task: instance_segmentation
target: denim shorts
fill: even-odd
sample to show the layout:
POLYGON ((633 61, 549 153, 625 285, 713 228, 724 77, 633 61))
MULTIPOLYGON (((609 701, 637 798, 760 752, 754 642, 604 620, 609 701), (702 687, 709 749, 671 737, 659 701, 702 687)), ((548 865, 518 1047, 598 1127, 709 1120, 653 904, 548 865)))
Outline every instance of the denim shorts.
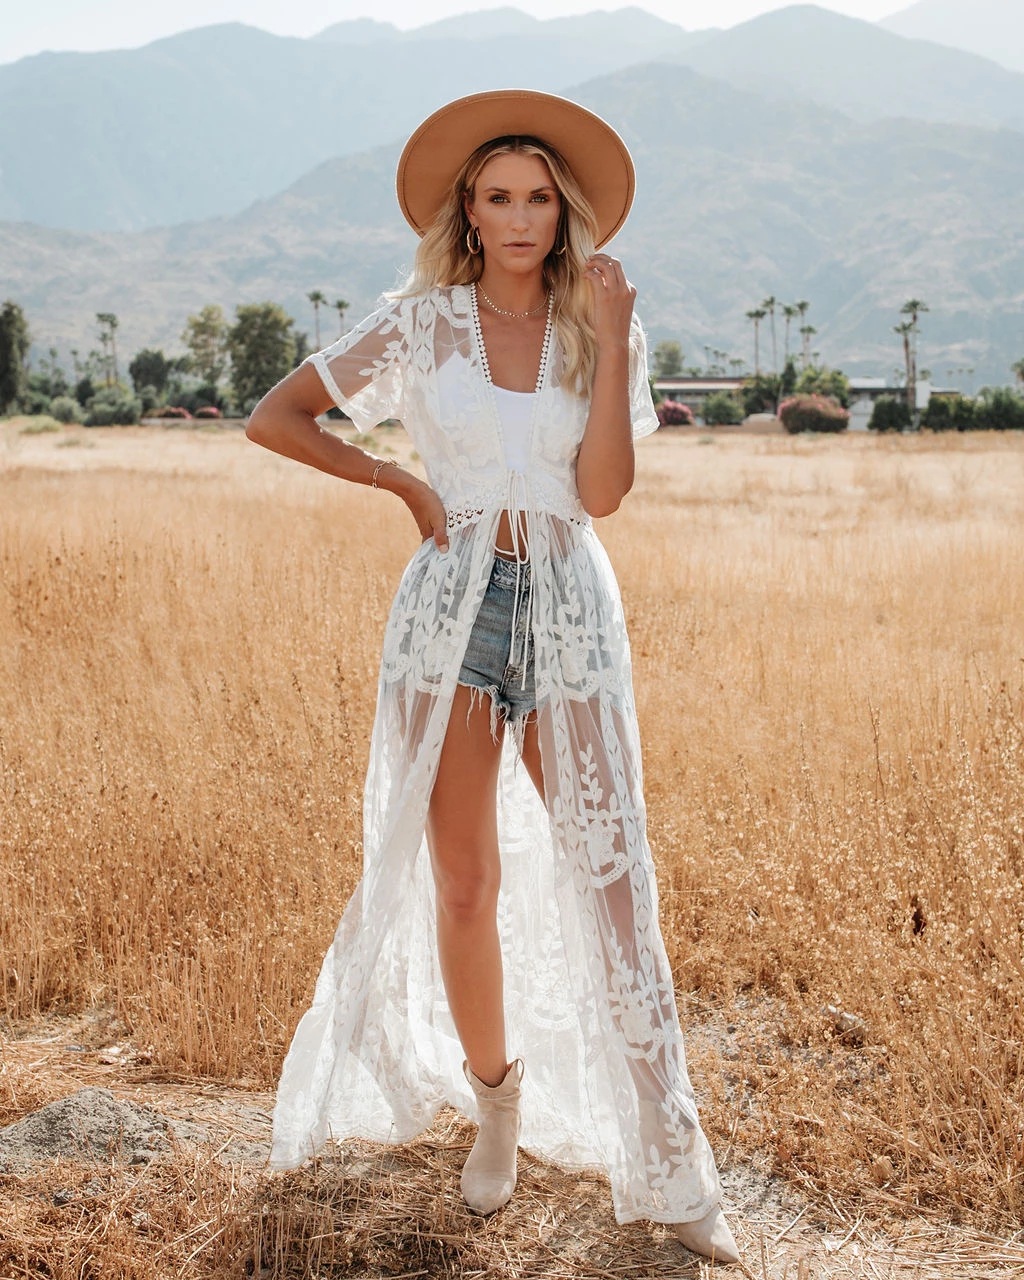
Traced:
POLYGON ((499 716, 520 737, 527 716, 536 710, 535 676, 532 637, 529 629, 531 585, 530 563, 519 564, 495 555, 488 584, 471 632, 457 682, 487 696, 490 700, 492 735, 496 735, 499 716), (515 623, 515 643, 512 635, 513 619, 515 623))

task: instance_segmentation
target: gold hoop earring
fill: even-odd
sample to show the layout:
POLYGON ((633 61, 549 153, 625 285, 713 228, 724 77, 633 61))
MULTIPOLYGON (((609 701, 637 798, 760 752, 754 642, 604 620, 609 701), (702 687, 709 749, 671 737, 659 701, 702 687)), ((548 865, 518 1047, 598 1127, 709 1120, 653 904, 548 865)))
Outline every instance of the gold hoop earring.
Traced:
POLYGON ((477 227, 471 225, 466 234, 466 244, 468 252, 473 256, 479 255, 482 249, 482 244, 479 231, 477 227), (474 247, 473 239, 474 233, 476 238, 474 247))
POLYGON ((562 244, 555 252, 559 255, 565 255, 567 251, 567 243, 563 240, 562 244))

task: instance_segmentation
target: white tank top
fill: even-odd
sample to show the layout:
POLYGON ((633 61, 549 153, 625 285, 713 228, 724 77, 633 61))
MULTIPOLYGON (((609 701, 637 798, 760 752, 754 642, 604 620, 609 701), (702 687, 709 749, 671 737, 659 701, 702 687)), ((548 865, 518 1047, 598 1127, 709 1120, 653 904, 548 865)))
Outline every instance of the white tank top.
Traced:
POLYGON ((529 467, 530 433, 535 393, 513 391, 494 385, 495 398, 500 421, 505 453, 506 466, 513 471, 525 473, 529 467))

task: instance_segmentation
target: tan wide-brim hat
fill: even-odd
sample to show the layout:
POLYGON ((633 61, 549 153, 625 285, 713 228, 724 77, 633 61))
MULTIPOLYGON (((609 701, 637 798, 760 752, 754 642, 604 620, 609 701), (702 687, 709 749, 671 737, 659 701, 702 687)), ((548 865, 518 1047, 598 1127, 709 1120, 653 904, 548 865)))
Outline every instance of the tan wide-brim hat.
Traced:
POLYGON ((625 144, 613 128, 594 113, 563 97, 528 90, 508 89, 469 95, 447 104, 428 117, 409 138, 399 161, 396 181, 399 204, 408 223, 422 237, 450 191, 454 179, 471 153, 493 138, 526 134, 552 146, 564 158, 598 219, 598 247, 610 239, 625 222, 635 191, 635 169, 625 144))

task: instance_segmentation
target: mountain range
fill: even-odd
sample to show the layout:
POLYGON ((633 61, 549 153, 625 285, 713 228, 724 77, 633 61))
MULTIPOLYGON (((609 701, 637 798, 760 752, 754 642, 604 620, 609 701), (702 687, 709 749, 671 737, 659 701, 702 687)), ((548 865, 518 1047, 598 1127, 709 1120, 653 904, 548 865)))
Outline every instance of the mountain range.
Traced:
POLYGON ((140 49, 91 54, 40 54, 0 68, 0 218, 78 230, 132 230, 233 213, 258 199, 273 195, 327 158, 358 152, 407 136, 425 114, 450 98, 494 86, 494 67, 512 68, 520 86, 558 92, 588 79, 651 61, 666 61, 780 100, 813 102, 864 120, 903 117, 996 128, 1024 129, 1024 76, 969 53, 902 36, 812 5, 793 5, 724 31, 693 33, 634 8, 542 22, 510 8, 473 14, 405 32, 368 20, 335 24, 311 39, 282 38, 242 24, 212 25, 154 42, 140 49))
MULTIPOLYGON (((155 344, 174 351, 186 316, 208 302, 280 301, 311 331, 310 288, 349 299, 354 318, 409 264, 415 243, 394 205, 393 172, 401 140, 440 101, 493 84, 492 65, 516 67, 519 83, 572 96, 615 122, 637 157, 639 199, 617 246, 642 294, 643 316, 652 338, 679 337, 694 364, 708 346, 751 358, 752 336, 744 314, 767 296, 810 300, 821 353, 852 370, 889 370, 901 360, 892 327, 907 296, 929 300, 920 360, 944 379, 947 369, 973 366, 980 380, 1003 382, 1023 351, 1024 237, 1024 77, 977 56, 801 4, 724 31, 689 32, 635 9, 541 22, 513 9, 486 11, 407 32, 370 19, 338 23, 308 40, 285 39, 237 24, 198 29, 130 52, 43 55, 0 68, 0 280, 27 311, 37 346, 87 347, 96 311, 117 312, 125 351, 155 344)), ((896 18, 933 21, 940 5, 983 11, 985 0, 925 0, 896 18)))
POLYGON ((919 0, 908 8, 882 21, 881 26, 902 36, 927 40, 975 53, 993 60, 1012 70, 1024 71, 1024 7, 1012 0, 973 0, 968 4, 961 0, 919 0))
MULTIPOLYGON (((696 364, 706 344, 751 359, 753 335, 744 314, 771 293, 783 300, 808 299, 821 353, 851 370, 892 369, 901 356, 893 328, 902 302, 912 295, 929 301, 920 358, 943 378, 947 367, 974 366, 981 377, 1002 383, 1024 347, 1020 316, 1024 261, 1024 133, 906 121, 856 122, 840 114, 737 90, 684 68, 652 63, 587 82, 571 96, 618 123, 637 160, 638 198, 630 222, 614 243, 642 295, 641 312, 652 339, 677 337, 696 364)), ((410 263, 415 242, 398 213, 392 184, 399 144, 327 161, 279 195, 228 218, 128 234, 82 234, 0 223, 0 261, 11 292, 26 308, 38 342, 78 345, 101 309, 119 314, 125 350, 155 343, 173 351, 186 316, 208 302, 280 301, 311 331, 310 288, 350 300, 350 318, 368 310, 379 291, 397 283, 396 267, 410 263)), ((324 320, 324 342, 334 333, 331 311, 324 320)))
POLYGON ((90 54, 39 54, 0 69, 0 218, 78 230, 132 230, 236 212, 254 200, 274 194, 326 158, 358 152, 408 135, 421 118, 450 98, 494 87, 494 67, 516 66, 520 86, 557 92, 572 83, 683 49, 690 39, 682 29, 637 11, 535 24, 541 34, 494 34, 492 13, 467 16, 456 36, 426 27, 405 40, 388 35, 346 44, 347 22, 309 40, 281 37, 237 23, 199 28, 132 50, 90 54))

